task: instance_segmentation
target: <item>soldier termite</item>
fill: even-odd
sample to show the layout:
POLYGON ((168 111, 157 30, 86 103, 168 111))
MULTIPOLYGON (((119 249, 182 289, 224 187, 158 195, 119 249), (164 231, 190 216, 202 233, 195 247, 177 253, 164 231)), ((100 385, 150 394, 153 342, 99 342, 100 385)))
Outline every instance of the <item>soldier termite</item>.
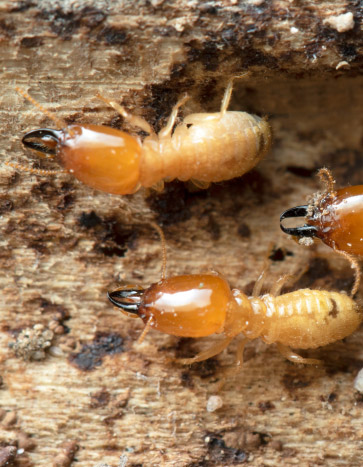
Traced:
MULTIPOLYGON (((227 110, 230 101, 233 85, 233 77, 228 83, 219 112, 190 114, 174 128, 179 108, 186 102, 188 96, 184 95, 173 108, 166 125, 157 135, 147 121, 140 117, 132 115, 122 106, 100 95, 97 96, 111 106, 132 125, 141 129, 149 135, 143 141, 125 132, 106 126, 86 124, 67 125, 38 103, 24 91, 18 88, 18 92, 54 121, 59 128, 55 129, 44 128, 31 131, 25 134, 22 140, 24 145, 38 152, 56 157, 65 170, 90 187, 110 193, 122 195, 133 193, 141 187, 151 187, 162 189, 165 180, 179 179, 183 181, 190 180, 200 187, 205 188, 212 182, 227 180, 240 176, 252 169, 267 153, 271 144, 271 129, 266 119, 244 112, 227 110)), ((54 172, 27 168, 19 164, 9 163, 10 166, 42 175, 54 172)))
POLYGON ((344 293, 322 290, 301 289, 293 292, 280 295, 283 285, 290 276, 284 276, 277 280, 269 294, 260 295, 266 271, 256 281, 251 297, 236 289, 231 290, 225 278, 216 274, 195 274, 165 278, 165 242, 163 234, 159 227, 163 247, 163 272, 161 280, 146 289, 138 285, 127 285, 107 294, 111 303, 127 315, 141 318, 146 325, 140 337, 141 341, 150 329, 177 336, 198 338, 218 334, 222 334, 222 340, 192 358, 178 359, 179 363, 188 364, 205 360, 220 353, 239 334, 243 335, 237 349, 237 365, 242 366, 244 347, 248 340, 259 338, 269 344, 276 344, 279 351, 291 362, 310 364, 321 364, 319 360, 301 357, 290 348, 313 349, 340 340, 354 332, 362 321, 361 311, 353 298, 344 293))

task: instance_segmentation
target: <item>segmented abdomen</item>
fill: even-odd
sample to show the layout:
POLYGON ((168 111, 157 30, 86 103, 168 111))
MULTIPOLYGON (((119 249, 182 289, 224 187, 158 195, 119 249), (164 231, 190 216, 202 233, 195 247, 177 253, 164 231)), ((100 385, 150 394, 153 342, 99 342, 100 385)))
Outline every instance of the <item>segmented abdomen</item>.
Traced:
POLYGON ((177 126, 171 138, 160 140, 157 146, 148 138, 144 141, 143 150, 143 160, 140 170, 140 181, 143 186, 150 186, 162 179, 172 179, 176 178, 184 181, 192 179, 204 182, 216 182, 231 179, 242 175, 252 169, 267 153, 271 144, 271 130, 267 121, 257 116, 242 112, 227 111, 223 116, 218 113, 209 114, 205 113, 188 115, 181 124, 177 126))
POLYGON ((261 300, 264 304, 264 323, 261 338, 268 343, 280 342, 282 344, 296 348, 316 348, 344 338, 354 332, 361 322, 362 315, 357 305, 353 299, 343 293, 306 289, 303 289, 276 297, 269 295, 262 296, 261 300))

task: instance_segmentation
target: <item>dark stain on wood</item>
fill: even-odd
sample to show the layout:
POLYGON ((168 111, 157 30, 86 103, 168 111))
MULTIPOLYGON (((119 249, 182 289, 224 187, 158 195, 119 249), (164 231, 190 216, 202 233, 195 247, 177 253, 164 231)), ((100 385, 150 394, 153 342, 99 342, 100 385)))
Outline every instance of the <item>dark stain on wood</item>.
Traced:
POLYGON ((113 355, 121 353, 124 351, 124 344, 123 339, 118 333, 97 333, 94 339, 91 343, 84 344, 80 351, 80 352, 70 355, 69 360, 73 365, 77 366, 80 370, 87 371, 93 370, 102 364, 103 357, 107 355, 113 355))

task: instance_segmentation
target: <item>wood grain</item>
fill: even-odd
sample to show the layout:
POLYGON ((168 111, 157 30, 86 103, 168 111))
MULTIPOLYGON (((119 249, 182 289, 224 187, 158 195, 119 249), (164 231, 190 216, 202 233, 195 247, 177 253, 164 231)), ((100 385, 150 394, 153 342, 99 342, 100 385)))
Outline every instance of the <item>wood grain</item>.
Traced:
POLYGON ((128 319, 109 306, 105 293, 121 282, 149 284, 158 280, 161 266, 160 243, 149 222, 155 220, 164 226, 168 247, 168 274, 202 272, 213 267, 224 274, 232 286, 250 292, 272 244, 276 251, 266 285, 267 291, 281 274, 308 268, 295 287, 309 286, 348 291, 353 279, 349 265, 322 244, 303 249, 278 229, 281 211, 304 202, 319 186, 315 173, 323 165, 332 169, 339 186, 363 183, 362 14, 360 1, 234 1, 198 2, 186 0, 58 2, 48 0, 3 1, 0 5, 0 27, 2 160, 55 169, 55 162, 38 159, 21 148, 21 136, 30 129, 52 126, 52 122, 13 90, 16 84, 67 122, 100 123, 131 130, 112 110, 93 97, 99 91, 147 119, 158 131, 181 93, 188 92, 192 97, 181 113, 218 110, 228 77, 250 69, 252 75, 236 83, 231 108, 268 116, 274 132, 273 150, 255 170, 239 179, 211 186, 207 191, 194 191, 178 181, 168 184, 162 194, 141 191, 132 196, 118 197, 93 191, 65 174, 41 178, 0 165, 0 256, 1 312, 0 465, 151 466, 297 465, 362 465, 362 397, 353 390, 353 379, 363 364, 362 331, 326 348, 303 354, 324 359, 324 368, 306 368, 289 364, 276 350, 257 341, 247 345, 244 371, 226 384, 219 394, 224 405, 215 412, 207 412, 207 401, 215 392, 221 368, 232 363, 235 345, 213 360, 187 369, 164 361, 168 357, 194 355, 208 340, 193 341, 150 332, 142 346, 135 343, 142 327, 140 322, 128 319))

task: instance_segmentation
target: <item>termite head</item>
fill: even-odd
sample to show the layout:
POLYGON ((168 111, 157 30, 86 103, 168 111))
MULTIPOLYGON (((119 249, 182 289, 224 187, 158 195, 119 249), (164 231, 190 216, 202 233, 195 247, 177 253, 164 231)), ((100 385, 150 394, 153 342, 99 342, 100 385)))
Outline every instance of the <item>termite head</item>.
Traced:
POLYGON ((93 188, 113 194, 131 194, 139 188, 139 180, 141 153, 141 145, 137 139, 127 133, 105 126, 88 124, 84 125, 75 124, 68 126, 61 130, 47 129, 37 129, 26 133, 22 140, 24 145, 42 155, 55 156, 62 167, 83 183, 93 188))
MULTIPOLYGON (((38 129, 26 133, 22 140, 25 146, 35 151, 41 156, 56 156, 61 166, 79 180, 90 187, 112 194, 132 194, 139 188, 140 166, 142 147, 138 139, 124 132, 110 127, 99 125, 68 125, 36 101, 27 93, 16 86, 17 91, 57 125, 60 130, 48 129, 38 129)), ((31 169, 30 172, 43 174, 52 172, 48 171, 31 169)), ((120 107, 121 114, 129 115, 120 107)), ((151 127, 145 127, 152 132, 151 127)), ((20 168, 19 163, 14 168, 20 168)))
POLYGON ((119 288, 112 292, 108 292, 107 296, 111 303, 116 307, 121 309, 121 312, 130 317, 142 317, 140 313, 140 309, 143 301, 143 297, 145 290, 143 287, 136 285, 128 285, 119 288))

